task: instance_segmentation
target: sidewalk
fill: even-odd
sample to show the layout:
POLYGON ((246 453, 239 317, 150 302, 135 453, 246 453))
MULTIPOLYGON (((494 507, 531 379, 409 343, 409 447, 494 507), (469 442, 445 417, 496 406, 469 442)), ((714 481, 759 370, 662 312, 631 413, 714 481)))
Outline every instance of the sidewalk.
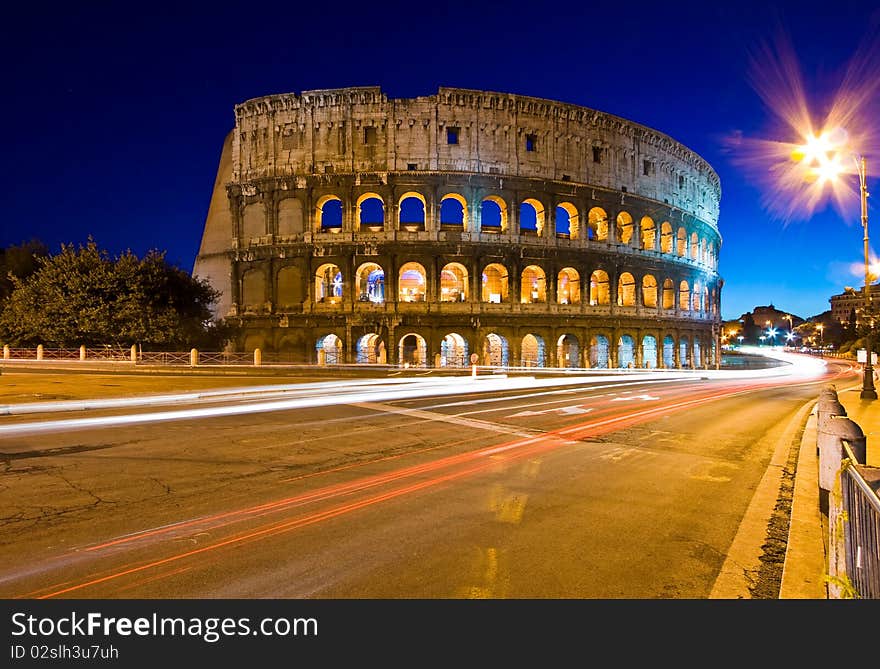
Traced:
MULTIPOLYGON (((827 520, 819 509, 818 456, 817 450, 816 415, 814 407, 808 419, 802 438, 796 474, 788 541, 779 599, 827 599, 826 572, 826 554, 827 520)), ((860 399, 861 383, 836 388, 839 400, 845 409, 847 417, 859 425, 867 437, 867 465, 880 466, 880 400, 864 400, 860 399)))

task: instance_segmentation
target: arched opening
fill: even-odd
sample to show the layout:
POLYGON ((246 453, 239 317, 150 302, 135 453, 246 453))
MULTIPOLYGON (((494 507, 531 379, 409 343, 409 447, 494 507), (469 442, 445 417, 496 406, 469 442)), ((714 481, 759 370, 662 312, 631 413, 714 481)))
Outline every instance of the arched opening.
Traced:
POLYGON ((704 264, 708 264, 707 253, 707 243, 705 239, 700 239, 700 262, 704 264))
POLYGON ((666 335, 663 340, 663 366, 670 369, 675 367, 674 344, 673 336, 666 335))
POLYGON ((499 196, 491 195, 484 198, 481 204, 480 226, 482 231, 490 233, 495 233, 506 232, 508 227, 508 222, 507 203, 499 196))
POLYGON ((642 344, 642 365, 644 368, 653 369, 657 367, 657 341, 655 337, 651 335, 647 335, 643 337, 642 344))
POLYGON ((468 273, 466 268, 462 265, 458 263, 449 263, 442 268, 440 275, 440 302, 465 302, 468 298, 468 273))
POLYGON ((562 334, 557 341, 557 366, 564 368, 573 368, 580 367, 580 355, 578 339, 574 335, 568 334, 562 334))
POLYGON ((508 274, 506 268, 502 265, 498 263, 492 263, 484 268, 482 275, 482 292, 481 299, 483 302, 496 303, 508 302, 508 274))
POLYGON ((675 305, 675 294, 673 281, 668 278, 664 280, 663 288, 662 309, 674 309, 675 305))
POLYGON ((619 338, 618 345, 618 368, 635 368, 635 344, 632 336, 628 335, 623 335, 619 338))
POLYGON ((522 366, 527 367, 538 367, 543 368, 545 365, 545 347, 543 338, 532 334, 528 334, 523 337, 521 345, 521 352, 522 366))
POLYGON ((421 302, 425 301, 427 288, 426 275, 424 268, 421 264, 414 262, 410 262, 403 265, 399 270, 398 291, 398 301, 403 302, 421 302))
POLYGON ((342 228, 342 201, 337 195, 326 195, 319 198, 316 205, 315 214, 315 226, 318 231, 325 232, 339 232, 342 228))
POLYGON ((440 221, 441 229, 454 230, 463 230, 467 229, 467 203, 462 195, 455 193, 450 193, 442 196, 440 203, 440 221))
POLYGON ((701 355, 701 344, 699 338, 695 338, 693 344, 693 353, 694 367, 698 368, 702 366, 701 355))
POLYGON ((277 223, 279 237, 287 237, 304 233, 303 218, 303 210, 302 203, 298 198, 290 197, 280 201, 277 214, 278 219, 277 223))
POLYGON ((337 304, 341 302, 343 297, 343 279, 341 271, 337 265, 328 263, 320 266, 317 270, 315 276, 315 300, 319 303, 326 303, 337 304))
POLYGON ((702 295, 699 283, 695 283, 693 288, 692 297, 692 310, 696 312, 701 311, 701 299, 702 295))
POLYGON ((362 364, 387 364, 387 355, 384 342, 378 334, 374 333, 370 333, 361 337, 357 343, 357 363, 362 364))
POLYGON ((632 243, 634 228, 632 216, 627 211, 621 211, 618 215, 616 221, 617 243, 628 244, 632 243))
POLYGON ((412 367, 427 367, 426 344, 424 338, 414 332, 401 337, 399 344, 399 355, 398 360, 401 365, 412 367))
POLYGON ((281 268, 278 272, 277 277, 276 299, 279 307, 282 309, 290 307, 301 306, 305 298, 304 293, 304 286, 306 282, 303 279, 303 273, 300 267, 296 265, 292 265, 281 268))
POLYGON ((608 241, 608 219, 606 211, 599 207, 592 207, 588 213, 588 219, 589 239, 597 241, 608 241))
POLYGON ((590 306, 603 305, 610 305, 610 284, 608 274, 603 270, 599 269, 591 273, 590 280, 590 306))
POLYGON ((520 207, 520 234, 543 236, 546 212, 542 203, 535 199, 530 198, 523 201, 520 207))
POLYGON ((699 248, 699 239, 697 233, 693 232, 691 235, 690 246, 690 259, 695 260, 695 262, 698 258, 699 248))
POLYGON ((580 301, 580 280, 579 273, 574 268, 568 267, 563 269, 558 273, 557 280, 557 302, 560 304, 578 304, 580 301))
POLYGON ((342 341, 336 334, 329 334, 318 339, 316 344, 317 362, 320 365, 336 365, 342 363, 343 346, 342 341))
POLYGON ((373 232, 378 232, 384 229, 385 214, 384 209, 384 203, 382 199, 378 194, 372 193, 364 193, 356 200, 356 207, 358 214, 358 224, 360 230, 367 230, 373 232))
POLYGON ((509 365, 509 348, 507 339, 502 336, 495 333, 490 333, 485 338, 483 344, 483 364, 488 366, 505 367, 509 365))
POLYGON ((643 276, 642 285, 642 303, 644 307, 651 308, 657 308, 657 297, 658 289, 656 280, 653 275, 648 274, 643 276))
POLYGON ((262 270, 258 269, 250 269, 243 274, 241 280, 242 286, 241 296, 242 304, 246 306, 262 306, 266 300, 266 285, 265 276, 262 270))
POLYGON ((636 300, 636 284, 633 275, 628 272, 623 272, 619 278, 617 290, 617 306, 627 307, 635 306, 636 300))
POLYGON ((521 279, 521 303, 525 304, 542 303, 546 302, 546 277, 543 269, 535 265, 530 265, 522 270, 521 279))
POLYGON ((443 339, 441 343, 440 362, 440 367, 462 367, 468 365, 468 348, 467 341, 459 333, 449 333, 443 339))
POLYGON ((660 239, 661 251, 662 253, 671 254, 673 251, 673 238, 674 240, 672 225, 667 221, 661 222, 661 234, 660 239))
POLYGON ((710 267, 714 268, 716 265, 716 260, 714 243, 709 242, 708 251, 707 263, 710 267))
POLYGON ((561 238, 578 239, 579 235, 579 216, 577 208, 571 202, 563 202, 556 207, 555 216, 555 221, 556 237, 561 238))
POLYGON ((426 202, 424 196, 416 192, 409 192, 402 195, 399 201, 399 229, 411 232, 423 231, 425 228, 425 220, 426 202))
POLYGON ((691 367, 691 361, 689 343, 687 335, 679 338, 679 360, 682 367, 687 368, 691 367))
POLYGON ((710 295, 708 287, 703 287, 703 311, 708 313, 710 311, 714 311, 713 306, 715 305, 710 304, 710 295))
POLYGON ((640 234, 641 250, 656 250, 656 228, 655 223, 652 218, 645 216, 640 220, 640 234))
POLYGON ((679 291, 679 309, 685 311, 689 310, 690 300, 690 292, 688 282, 684 280, 680 282, 679 291))
POLYGON ((365 263, 359 267, 356 277, 356 281, 359 301, 364 302, 383 303, 385 300, 385 278, 384 271, 378 264, 372 263, 365 263))
POLYGON ((610 365, 609 354, 609 343, 608 338, 604 335, 593 335, 590 341, 590 368, 608 369, 610 365))
POLYGON ((677 255, 680 257, 685 257, 687 249, 687 237, 685 229, 683 227, 679 227, 677 235, 677 255))

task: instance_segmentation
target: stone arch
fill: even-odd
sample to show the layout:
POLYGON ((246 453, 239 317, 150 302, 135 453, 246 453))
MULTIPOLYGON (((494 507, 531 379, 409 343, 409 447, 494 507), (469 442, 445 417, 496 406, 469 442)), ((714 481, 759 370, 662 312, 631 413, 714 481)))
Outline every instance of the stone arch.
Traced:
POLYGON ((427 294, 427 275, 425 269, 420 263, 414 262, 408 262, 400 267, 398 277, 398 302, 425 302, 427 294))
POLYGON ((578 338, 572 334, 561 334, 557 341, 557 366, 564 368, 575 368, 580 366, 580 354, 578 338))
POLYGON ((694 337, 693 346, 693 364, 694 368, 700 368, 702 365, 702 360, 701 343, 699 337, 694 337))
POLYGON ((679 285, 679 309, 685 311, 689 310, 690 302, 690 291, 688 283, 686 280, 682 280, 679 285))
POLYGON ((590 306, 605 305, 610 305, 610 282, 608 274, 605 270, 599 269, 593 271, 590 277, 590 306))
POLYGON ((326 263, 319 266, 315 273, 315 301, 318 303, 326 303, 337 304, 341 302, 343 297, 343 276, 340 268, 335 263, 326 263))
POLYGON ((252 268, 245 271, 242 276, 241 282, 242 286, 241 295, 242 304, 246 306, 262 306, 266 301, 266 281, 265 274, 261 268, 252 268))
POLYGON ((343 363, 343 341, 335 334, 331 333, 317 338, 316 347, 317 361, 319 365, 337 365, 343 363))
POLYGON ((643 250, 656 250, 656 225, 653 219, 648 216, 643 216, 640 222, 640 248, 643 250))
POLYGON ((562 202, 557 205, 556 209, 555 226, 557 237, 567 237, 573 240, 579 238, 579 213, 577 207, 570 202, 562 202))
POLYGON ((356 273, 356 288, 359 302, 385 303, 385 276, 384 269, 376 263, 372 262, 368 262, 360 265, 356 273))
POLYGON ((315 231, 340 231, 342 226, 342 201, 338 195, 329 194, 320 197, 317 201, 315 207, 315 231))
POLYGON ((592 207, 588 213, 588 226, 590 239, 597 241, 607 242, 609 229, 608 222, 608 216, 604 209, 600 207, 592 207))
POLYGON ((440 222, 441 226, 457 228, 464 230, 468 230, 468 212, 466 199, 461 195, 457 193, 447 193, 440 198, 440 222))
POLYGON ((387 364, 387 353, 384 341, 378 333, 367 333, 358 339, 356 349, 357 363, 362 364, 387 364))
POLYGON ((688 336, 681 336, 679 339, 679 357, 680 365, 685 368, 689 368, 691 365, 691 360, 688 336))
POLYGON ((699 238, 696 232, 692 232, 690 239, 690 249, 689 258, 692 260, 698 260, 699 246, 699 238))
POLYGON ((425 198, 421 193, 414 191, 408 191, 400 196, 398 200, 398 229, 410 231, 415 231, 424 230, 425 226, 427 207, 427 203, 425 198))
POLYGON ((484 268, 482 274, 482 282, 481 301, 486 302, 501 303, 508 302, 509 298, 509 278, 507 268, 503 265, 499 263, 491 263, 484 268))
POLYGON ((544 236, 544 231, 546 220, 546 211, 544 206, 539 200, 532 198, 527 198, 520 204, 520 234, 534 234, 538 236, 544 236))
POLYGON ((635 342, 632 336, 628 334, 622 334, 618 340, 618 368, 635 368, 635 342))
POLYGON ((701 302, 702 294, 699 283, 695 282, 693 287, 692 294, 692 310, 695 312, 701 312, 701 302))
POLYGON ((632 274, 628 272, 624 272, 620 274, 617 287, 617 306, 630 307, 636 305, 636 285, 635 280, 632 274))
POLYGON ((657 347, 657 339, 652 335, 646 335, 642 337, 641 352, 642 366, 645 368, 653 369, 657 367, 658 354, 657 347))
POLYGON ((677 243, 676 252, 678 257, 685 257, 687 252, 687 235, 686 231, 684 227, 679 227, 677 234, 677 243))
POLYGON ((581 299, 580 292, 580 276, 577 270, 571 267, 566 267, 559 271, 557 278, 557 303, 562 304, 579 304, 581 299))
POLYGON ((675 308, 675 290, 673 281, 669 278, 664 280, 663 287, 662 308, 671 310, 675 308))
POLYGON ((529 265, 522 270, 521 275, 521 282, 520 301, 524 304, 528 304, 545 303, 547 295, 546 275, 544 271, 540 266, 534 265, 529 265))
POLYGON ((509 345, 507 339, 501 335, 493 332, 486 335, 483 340, 483 364, 487 366, 506 367, 509 365, 509 345))
POLYGON ((669 254, 673 254, 673 248, 674 236, 671 224, 667 221, 662 221, 660 228, 660 249, 662 253, 669 254))
POLYGON ((658 289, 657 282, 654 276, 650 274, 643 275, 642 284, 642 306, 649 308, 657 308, 658 289))
POLYGON ((521 343, 521 361, 523 367, 536 367, 541 368, 545 367, 546 354, 545 353, 545 344, 543 338, 538 335, 530 333, 524 336, 521 343))
POLYGON ((266 215, 265 208, 262 202, 256 202, 245 205, 242 218, 242 239, 246 241, 266 235, 266 215))
POLYGON ((610 366, 609 343, 608 337, 603 334, 592 335, 590 342, 590 350, 589 354, 590 366, 592 368, 608 369, 610 366))
POLYGON ((301 306, 307 298, 303 290, 303 273, 300 267, 296 265, 288 265, 280 269, 277 274, 276 281, 276 300, 280 308, 301 306))
POLYGON ((291 197, 283 199, 279 202, 277 215, 278 235, 284 237, 302 234, 305 230, 304 225, 303 209, 302 202, 297 198, 291 197))
POLYGON ((400 338, 398 348, 398 361, 400 365, 412 367, 427 367, 427 347, 425 339, 418 333, 411 332, 404 335, 400 338))
POLYGON ((489 195, 484 197, 481 203, 481 230, 485 230, 488 232, 508 232, 508 209, 506 201, 498 195, 489 195))
POLYGON ((469 289, 468 272, 465 266, 460 263, 454 262, 446 264, 441 270, 440 275, 440 296, 439 298, 441 302, 464 302, 468 300, 469 289))
POLYGON ((627 211, 622 211, 617 215, 616 222, 616 238, 619 243, 624 244, 631 244, 633 239, 634 229, 633 217, 627 211))
POLYGON ((381 231, 384 227, 385 219, 385 206, 383 198, 378 194, 374 192, 365 192, 358 197, 355 204, 358 220, 358 225, 359 229, 366 228, 375 232, 381 231))
POLYGON ((673 337, 670 335, 665 335, 663 341, 662 363, 665 368, 671 369, 675 367, 675 345, 673 337))
POLYGON ((466 339, 461 334, 454 332, 445 335, 441 341, 440 362, 440 367, 463 367, 468 365, 468 344, 466 339))

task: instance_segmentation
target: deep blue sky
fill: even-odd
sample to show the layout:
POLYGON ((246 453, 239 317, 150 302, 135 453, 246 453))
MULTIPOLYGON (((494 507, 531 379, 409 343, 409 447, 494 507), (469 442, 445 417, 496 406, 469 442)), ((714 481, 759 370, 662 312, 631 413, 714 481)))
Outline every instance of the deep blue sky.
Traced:
POLYGON ((0 36, 4 67, 2 193, 1 246, 39 237, 55 252, 62 242, 82 243, 91 235, 114 254, 129 248, 140 254, 152 248, 167 250, 169 260, 190 271, 197 252, 223 138, 234 124, 233 105, 246 99, 274 93, 359 85, 379 85, 392 98, 435 93, 438 86, 455 86, 525 94, 579 104, 619 115, 667 133, 704 157, 718 172, 722 182, 720 271, 725 281, 721 315, 729 319, 769 302, 805 318, 828 309, 829 296, 863 280, 845 269, 862 258, 857 198, 846 221, 829 205, 808 219, 783 224, 761 208, 761 185, 747 180, 725 149, 725 138, 738 131, 751 136, 765 131, 770 115, 747 80, 749 50, 760 41, 773 38, 778 24, 788 32, 808 81, 833 79, 851 57, 855 46, 880 19, 879 5, 865 2, 810 3, 704 2, 500 3, 435 3, 417 1, 370 3, 212 3, 207 7, 149 3, 140 12, 123 3, 89 2, 84 10, 6 10, 0 36))

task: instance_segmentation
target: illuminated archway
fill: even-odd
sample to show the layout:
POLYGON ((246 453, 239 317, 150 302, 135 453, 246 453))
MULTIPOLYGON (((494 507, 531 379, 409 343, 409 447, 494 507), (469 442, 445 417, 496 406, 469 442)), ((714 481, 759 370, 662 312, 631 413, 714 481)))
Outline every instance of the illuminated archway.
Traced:
POLYGON ((648 216, 644 216, 640 222, 640 237, 641 249, 646 250, 656 250, 656 226, 654 220, 648 216))
POLYGON ((557 237, 575 239, 579 239, 579 215, 577 207, 573 204, 569 202, 564 202, 557 205, 556 209, 555 226, 557 237))
POLYGON ((651 335, 645 335, 642 340, 642 366, 645 368, 653 369, 657 367, 657 342, 655 337, 651 335))
POLYGON ((674 284, 671 279, 668 278, 664 280, 663 289, 662 308, 671 310, 675 308, 675 293, 674 284))
POLYGON ((462 335, 455 333, 450 333, 444 336, 441 342, 440 363, 440 367, 462 367, 468 365, 468 347, 467 342, 462 335))
POLYGON ((652 275, 648 274, 643 276, 642 283, 642 306, 649 308, 657 308, 658 288, 656 278, 652 275))
POLYGON ((383 303, 385 300, 385 276, 383 268, 375 263, 365 263, 358 268, 356 275, 356 281, 358 301, 364 302, 383 303))
POLYGON ((543 237, 546 217, 546 212, 542 203, 536 199, 530 198, 523 201, 520 206, 520 234, 532 234, 543 237))
POLYGON ((399 229, 412 232, 415 231, 421 231, 425 229, 425 214, 427 207, 425 197, 419 193, 411 191, 403 194, 398 201, 398 224, 399 229))
POLYGON ((528 334, 523 337, 521 344, 521 354, 522 366, 527 367, 536 367, 543 368, 545 365, 545 347, 543 339, 539 336, 532 334, 528 334))
POLYGON ((661 222, 660 239, 661 253, 672 254, 673 250, 673 244, 674 238, 672 226, 668 221, 661 222))
POLYGON ((557 366, 564 368, 573 368, 580 367, 580 354, 578 338, 571 334, 562 334, 557 341, 557 366))
POLYGON ((588 213, 588 224, 590 239, 597 241, 608 241, 608 216, 604 209, 597 207, 592 207, 588 213))
POLYGON ((683 227, 679 227, 677 235, 677 255, 680 257, 685 257, 687 252, 687 235, 685 230, 683 227))
POLYGON ((610 367, 609 346, 608 338, 604 335, 593 335, 590 341, 590 351, 589 355, 590 363, 590 367, 595 368, 606 369, 610 367))
POLYGON ((506 338, 496 333, 490 333, 484 338, 483 345, 483 364, 488 366, 505 367, 509 365, 509 346, 506 338))
POLYGON ((404 366, 415 367, 427 367, 426 343, 424 339, 421 335, 414 333, 409 333, 400 338, 399 345, 398 363, 404 366))
POLYGON ((675 367, 674 340, 672 336, 666 335, 663 340, 663 367, 670 369, 675 367))
POLYGON ((632 336, 625 334, 620 337, 618 341, 618 368, 635 368, 635 343, 632 336))
POLYGON ((334 264, 327 263, 322 265, 316 270, 315 277, 315 300, 319 303, 331 303, 335 304, 341 302, 343 297, 343 277, 340 268, 334 264))
POLYGON ((466 268, 459 263, 449 263, 443 267, 440 273, 440 302, 465 302, 468 298, 468 273, 466 268))
POLYGON ((368 192, 359 196, 356 202, 356 210, 358 214, 358 224, 360 228, 366 228, 374 232, 383 230, 385 218, 384 202, 378 194, 368 192))
POLYGON ((500 197, 496 195, 489 195, 482 200, 481 207, 480 225, 481 229, 487 232, 506 232, 508 229, 508 214, 507 203, 500 197))
POLYGON ((508 302, 508 285, 509 283, 507 269, 502 265, 498 263, 493 263, 486 266, 482 273, 482 292, 481 299, 483 302, 498 303, 508 302))
POLYGON ((617 306, 627 307, 635 306, 636 300, 636 286, 634 276, 628 272, 623 272, 619 278, 617 290, 617 306))
POLYGON ((570 267, 566 267, 559 271, 557 278, 557 302, 560 304, 580 304, 580 276, 576 269, 570 267))
POLYGON ((449 193, 441 197, 440 202, 440 220, 441 228, 467 230, 468 224, 468 218, 467 203, 464 197, 457 193, 449 193))
POLYGON ((609 275, 603 270, 600 269, 593 271, 590 277, 590 306, 610 305, 610 288, 609 275))
POLYGON ((339 232, 342 227, 342 201, 337 195, 324 195, 317 200, 315 211, 315 227, 317 231, 332 232, 339 232))
POLYGON ((616 221, 617 242, 623 244, 629 244, 632 242, 634 230, 633 218, 627 211, 621 211, 618 215, 616 221))
POLYGON ((387 364, 387 356, 384 342, 378 334, 374 333, 370 333, 361 337, 357 343, 357 363, 362 364, 387 364))
POLYGON ((426 273, 424 268, 421 264, 414 262, 410 262, 403 265, 399 270, 398 289, 398 301, 403 302, 424 302, 426 298, 427 286, 426 273))
POLYGON ((335 334, 328 334, 318 339, 316 344, 317 360, 318 364, 323 365, 335 365, 342 363, 343 349, 343 344, 341 339, 335 334))
POLYGON ((542 303, 546 302, 546 277, 543 269, 535 265, 529 265, 522 270, 521 279, 521 290, 520 301, 524 304, 542 303))
POLYGON ((689 310, 690 300, 690 292, 688 282, 684 280, 681 280, 679 288, 679 309, 685 311, 689 310))

